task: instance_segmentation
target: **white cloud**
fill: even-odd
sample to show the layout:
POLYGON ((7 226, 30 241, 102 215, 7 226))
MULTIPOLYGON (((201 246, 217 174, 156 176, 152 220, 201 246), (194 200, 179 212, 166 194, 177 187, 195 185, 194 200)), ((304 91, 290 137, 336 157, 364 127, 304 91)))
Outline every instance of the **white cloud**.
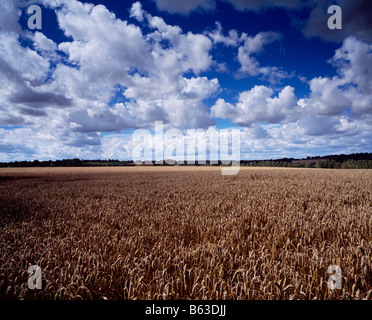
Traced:
POLYGON ((60 27, 64 31, 66 35, 72 37, 73 41, 59 45, 69 56, 70 60, 77 62, 82 70, 90 77, 104 77, 116 82, 126 75, 125 69, 131 67, 147 67, 147 61, 151 62, 151 55, 148 49, 140 28, 118 19, 102 5, 95 6, 73 1, 73 5, 64 6, 61 10, 57 10, 57 15, 60 27))
POLYGON ((244 35, 245 40, 244 45, 239 47, 238 52, 238 60, 241 65, 239 72, 245 74, 252 76, 256 76, 260 74, 260 69, 259 62, 252 55, 260 52, 263 50, 263 46, 278 40, 281 38, 280 34, 272 32, 262 32, 251 38, 250 36, 244 35))
POLYGON ((36 53, 38 52, 32 50, 28 48, 22 47, 19 42, 19 36, 15 33, 0 32, 0 59, 6 64, 8 68, 18 75, 22 75, 22 79, 30 81, 39 81, 44 79, 49 70, 49 62, 36 53))
MULTIPOLYGON (((281 83, 284 79, 293 77, 294 73, 290 73, 276 66, 261 66, 256 57, 259 54, 264 51, 264 47, 274 42, 282 40, 282 35, 279 33, 271 31, 258 33, 254 36, 249 36, 245 33, 240 34, 235 30, 229 30, 228 35, 224 35, 221 23, 217 21, 215 30, 203 32, 213 41, 214 45, 222 44, 227 47, 238 47, 237 60, 240 64, 240 68, 235 74, 235 78, 239 79, 247 77, 259 77, 260 80, 267 80, 269 83, 274 84, 281 83)), ((227 72, 227 66, 225 62, 216 63, 216 71, 221 72, 227 72)))
MULTIPOLYGON (((18 19, 20 12, 15 6, 21 3, 5 0, 0 5, 0 43, 0 125, 5 126, 26 126, 9 130, 0 129, 0 159, 5 160, 40 159, 73 157, 90 158, 102 157, 113 158, 130 158, 131 144, 129 135, 120 134, 105 136, 99 132, 120 132, 128 128, 151 127, 155 120, 163 120, 167 128, 206 128, 216 125, 204 100, 215 98, 222 91, 218 79, 202 74, 213 67, 225 73, 227 69, 225 61, 215 61, 213 47, 219 44, 237 49, 237 59, 241 66, 239 76, 254 76, 275 83, 291 75, 277 66, 261 66, 258 57, 266 45, 281 40, 280 34, 273 32, 261 32, 252 37, 232 30, 225 33, 218 22, 215 30, 202 33, 184 32, 179 26, 169 25, 160 17, 153 16, 143 10, 139 2, 134 3, 130 9, 131 22, 120 20, 101 5, 83 4, 75 0, 46 0, 46 4, 57 12, 59 26, 70 39, 58 45, 41 32, 23 32, 13 19, 18 19), (25 39, 28 45, 20 44, 25 39)), ((372 146, 370 135, 372 131, 372 45, 351 37, 346 39, 331 60, 338 72, 334 77, 316 77, 308 81, 311 93, 298 101, 293 87, 287 86, 277 93, 267 86, 256 86, 240 93, 238 102, 232 103, 219 98, 211 110, 212 115, 245 126, 241 142, 247 156, 260 152, 258 159, 270 152, 280 157, 299 154, 305 150, 319 150, 325 146, 332 148, 348 145, 363 149, 372 146)), ((175 4, 184 15, 197 8, 213 9, 213 2, 192 1, 187 4, 175 4)), ((250 2, 253 9, 270 7, 269 2, 250 2)), ((279 6, 291 7, 289 3, 282 1, 279 6)), ((246 10, 241 1, 239 10, 246 10)))
POLYGON ((254 55, 258 54, 264 50, 264 46, 282 39, 282 35, 276 32, 268 31, 270 32, 261 32, 253 37, 242 33, 241 39, 244 39, 244 44, 238 48, 238 54, 237 58, 241 66, 236 75, 239 79, 246 76, 261 76, 268 81, 273 84, 279 82, 283 79, 291 77, 287 72, 275 66, 268 66, 262 67, 254 55))
POLYGON ((288 121, 295 116, 296 112, 295 108, 297 100, 294 91, 294 87, 287 86, 281 91, 279 93, 277 97, 272 97, 273 93, 274 93, 272 89, 262 85, 260 86, 256 86, 250 90, 240 93, 238 102, 234 105, 227 103, 222 99, 218 99, 215 105, 210 110, 215 117, 228 119, 237 124, 244 126, 250 126, 255 123, 265 122, 272 123, 279 123, 283 121, 288 121))
POLYGON ((115 134, 113 135, 105 136, 101 138, 102 144, 101 146, 102 150, 102 157, 106 159, 132 159, 132 152, 133 146, 131 141, 133 136, 130 134, 115 134))
MULTIPOLYGON (((102 139, 96 132, 121 131, 128 128, 151 127, 155 120, 163 120, 168 126, 181 127, 207 127, 216 123, 210 117, 208 107, 202 102, 220 90, 218 80, 198 76, 202 72, 208 70, 214 63, 210 52, 213 43, 206 35, 189 32, 184 34, 180 27, 166 24, 162 18, 152 16, 143 10, 139 2, 134 3, 131 9, 131 16, 151 28, 146 35, 140 27, 119 19, 102 5, 84 4, 75 0, 48 0, 45 4, 56 11, 59 26, 70 40, 58 45, 44 35, 42 31, 30 32, 19 35, 14 32, 0 30, 0 94, 0 123, 10 126, 19 125, 26 125, 36 134, 42 131, 45 137, 53 138, 55 144, 47 144, 41 137, 38 144, 67 151, 63 146, 87 146, 87 150, 98 150, 102 139), (20 37, 32 42, 28 48, 20 44, 20 37), (63 51, 68 57, 60 56, 58 50, 63 51), (115 104, 115 97, 125 101, 115 104), (190 72, 196 76, 183 76, 190 72), (56 66, 51 69, 52 61, 56 66)), ((7 12, 19 13, 6 1, 7 12)), ((24 142, 29 150, 35 150, 35 146, 24 142)), ((20 134, 26 131, 14 131, 20 134)), ((9 133, 4 137, 12 137, 9 133)))
POLYGON ((35 49, 41 51, 52 51, 52 52, 57 50, 57 46, 55 42, 50 39, 47 38, 43 33, 36 31, 33 38, 34 44, 35 49))
POLYGON ((64 132, 62 128, 52 131, 47 127, 41 127, 36 130, 33 128, 29 127, 27 128, 18 128, 11 130, 5 130, 0 128, 0 158, 2 161, 21 160, 30 160, 37 159, 42 160, 70 158, 79 158, 92 159, 97 157, 97 153, 100 154, 99 138, 96 133, 88 135, 74 132, 64 132))
MULTIPOLYGON (((59 49, 67 53, 70 60, 79 66, 79 70, 59 64, 54 72, 55 82, 50 87, 64 92, 69 96, 74 98, 80 110, 77 114, 83 114, 82 108, 90 109, 93 101, 109 102, 117 85, 123 86, 123 97, 133 100, 121 105, 122 111, 114 115, 120 118, 105 127, 96 116, 88 121, 82 121, 80 130, 94 130, 94 123, 97 131, 120 130, 131 127, 146 126, 152 121, 157 120, 169 121, 176 126, 185 126, 197 124, 204 126, 213 123, 202 101, 219 88, 218 81, 204 78, 196 78, 200 85, 199 90, 206 90, 195 97, 191 97, 187 79, 184 79, 183 74, 191 71, 197 74, 208 69, 212 64, 212 57, 208 54, 213 44, 206 36, 189 32, 185 35, 178 26, 167 25, 162 18, 152 16, 143 10, 139 2, 134 3, 131 9, 131 16, 144 23, 144 17, 154 31, 144 35, 139 27, 118 19, 102 5, 96 6, 73 2, 57 12, 60 26, 68 36, 72 36, 73 41, 60 44, 59 49), (160 42, 168 41, 168 47, 164 48, 160 42)), ((74 122, 78 123, 84 117, 77 117, 74 122)), ((109 119, 113 110, 107 109, 109 119)))
POLYGON ((18 7, 21 1, 17 0, 2 0, 0 3, 0 30, 10 32, 20 33, 23 31, 22 30, 18 22, 19 19, 21 15, 21 11, 18 7))
POLYGON ((136 19, 141 22, 143 21, 144 17, 142 8, 142 4, 139 2, 134 2, 130 10, 130 17, 132 17, 136 19))
POLYGON ((309 98, 300 99, 298 103, 305 109, 319 115, 341 115, 345 110, 350 109, 354 116, 358 117, 372 113, 372 80, 371 76, 372 70, 372 45, 361 41, 353 37, 348 37, 343 43, 342 47, 336 50, 335 54, 331 61, 338 69, 338 75, 332 78, 324 77, 318 77, 309 81, 311 93, 309 98))
MULTIPOLYGON (((177 26, 173 26, 166 24, 162 18, 153 16, 142 10, 141 13, 146 19, 150 28, 155 29, 155 31, 146 35, 146 40, 152 43, 152 50, 151 55, 154 60, 153 67, 159 73, 163 72, 165 67, 167 73, 177 74, 179 75, 191 71, 197 74, 203 71, 207 71, 213 63, 213 59, 209 52, 212 48, 212 42, 207 36, 190 32, 183 34, 181 28, 177 26), (162 42, 168 42, 168 48, 164 48, 162 42)), ((138 14, 140 14, 136 2, 132 5, 137 7, 138 14)))
MULTIPOLYGON (((308 81, 310 88, 309 96, 298 100, 294 94, 294 88, 287 86, 279 93, 278 97, 272 98, 273 90, 265 86, 256 86, 250 90, 240 93, 238 103, 233 105, 219 98, 211 110, 215 117, 226 118, 240 125, 247 126, 264 121, 271 123, 300 121, 299 125, 309 129, 304 134, 316 135, 320 133, 324 134, 332 132, 340 132, 339 128, 343 128, 341 131, 352 127, 346 124, 344 113, 350 110, 351 114, 350 119, 364 116, 372 113, 372 81, 370 76, 372 68, 372 46, 354 38, 347 38, 335 54, 331 61, 337 67, 338 75, 331 78, 325 77, 317 77, 308 81)), ((247 50, 258 51, 262 49, 262 41, 251 41, 247 45, 247 50)), ((253 68, 258 64, 253 64, 253 68)))
POLYGON ((310 110, 314 113, 320 115, 337 115, 343 113, 341 112, 351 106, 351 101, 346 97, 345 92, 340 89, 340 85, 343 83, 341 79, 336 76, 332 79, 319 77, 313 79, 309 81, 311 93, 309 98, 300 99, 298 103, 300 105, 305 109, 310 110))
POLYGON ((213 43, 216 44, 221 43, 226 46, 232 46, 234 47, 238 45, 240 41, 238 32, 235 30, 229 30, 228 35, 229 36, 225 36, 223 33, 223 29, 221 23, 217 21, 216 23, 215 21, 216 27, 216 29, 210 32, 206 32, 205 34, 212 39, 213 43))
POLYGON ((354 37, 350 37, 345 39, 341 48, 336 50, 335 54, 332 60, 335 66, 339 67, 338 72, 345 82, 355 83, 361 91, 362 90, 365 94, 372 94, 372 44, 361 41, 354 37))

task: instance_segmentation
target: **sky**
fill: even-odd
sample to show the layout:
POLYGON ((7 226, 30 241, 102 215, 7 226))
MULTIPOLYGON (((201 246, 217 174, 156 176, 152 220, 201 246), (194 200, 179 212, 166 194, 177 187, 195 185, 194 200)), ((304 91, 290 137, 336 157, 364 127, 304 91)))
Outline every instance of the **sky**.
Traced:
POLYGON ((320 0, 195 0, 181 1, 173 0, 113 1, 43 0, 37 1, 15 0, 0 0, 0 161, 49 160, 72 158, 130 160, 135 146, 132 137, 135 130, 148 129, 152 134, 156 121, 163 121, 164 130, 177 129, 186 134, 191 128, 206 133, 212 130, 240 129, 240 159, 274 159, 286 157, 300 158, 308 156, 348 153, 372 152, 372 2, 367 0, 320 0), (338 5, 342 10, 342 29, 329 29, 328 20, 333 14, 327 12, 330 5, 338 5), (41 9, 41 29, 29 29, 30 5, 38 5, 41 9))

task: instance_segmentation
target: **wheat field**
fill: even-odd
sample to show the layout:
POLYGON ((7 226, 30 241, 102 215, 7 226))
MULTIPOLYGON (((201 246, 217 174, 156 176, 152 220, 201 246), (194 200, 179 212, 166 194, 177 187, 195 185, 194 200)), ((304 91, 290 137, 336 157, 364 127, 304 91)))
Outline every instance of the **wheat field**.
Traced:
POLYGON ((372 170, 351 170, 244 168, 235 176, 222 176, 219 167, 110 167, 106 168, 50 168, 0 169, 0 299, 198 299, 228 299, 257 300, 298 299, 305 300, 320 299, 372 299, 372 170), (28 281, 30 275, 27 271, 31 265, 38 265, 42 271, 42 289, 28 289, 28 281), (332 265, 340 266, 342 288, 331 290, 328 286, 328 268, 332 265))

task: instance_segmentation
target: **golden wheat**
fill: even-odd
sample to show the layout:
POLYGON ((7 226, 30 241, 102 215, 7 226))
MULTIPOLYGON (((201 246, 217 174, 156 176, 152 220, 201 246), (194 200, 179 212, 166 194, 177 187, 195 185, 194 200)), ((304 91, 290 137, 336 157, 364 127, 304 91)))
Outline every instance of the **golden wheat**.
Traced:
POLYGON ((372 171, 362 170, 270 169, 242 168, 237 176, 222 176, 219 168, 159 167, 141 168, 53 168, 0 169, 0 298, 5 299, 372 299, 372 171), (39 265, 42 270, 42 290, 30 290, 27 286, 29 265, 39 265), (342 272, 342 289, 330 290, 326 284, 330 275, 326 272, 330 265, 340 265, 342 272))

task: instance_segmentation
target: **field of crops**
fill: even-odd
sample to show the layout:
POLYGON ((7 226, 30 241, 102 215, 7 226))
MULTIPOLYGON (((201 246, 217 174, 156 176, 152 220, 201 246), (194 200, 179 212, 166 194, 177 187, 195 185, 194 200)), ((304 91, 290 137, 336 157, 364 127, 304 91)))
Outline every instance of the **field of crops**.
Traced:
POLYGON ((220 168, 143 167, 139 168, 57 168, 0 169, 0 299, 342 299, 372 299, 372 170, 280 169, 242 168, 237 176, 222 176, 220 168), (38 265, 42 271, 42 289, 28 289, 28 267, 38 265), (332 265, 340 266, 342 289, 331 290, 328 286, 328 267, 332 265))

